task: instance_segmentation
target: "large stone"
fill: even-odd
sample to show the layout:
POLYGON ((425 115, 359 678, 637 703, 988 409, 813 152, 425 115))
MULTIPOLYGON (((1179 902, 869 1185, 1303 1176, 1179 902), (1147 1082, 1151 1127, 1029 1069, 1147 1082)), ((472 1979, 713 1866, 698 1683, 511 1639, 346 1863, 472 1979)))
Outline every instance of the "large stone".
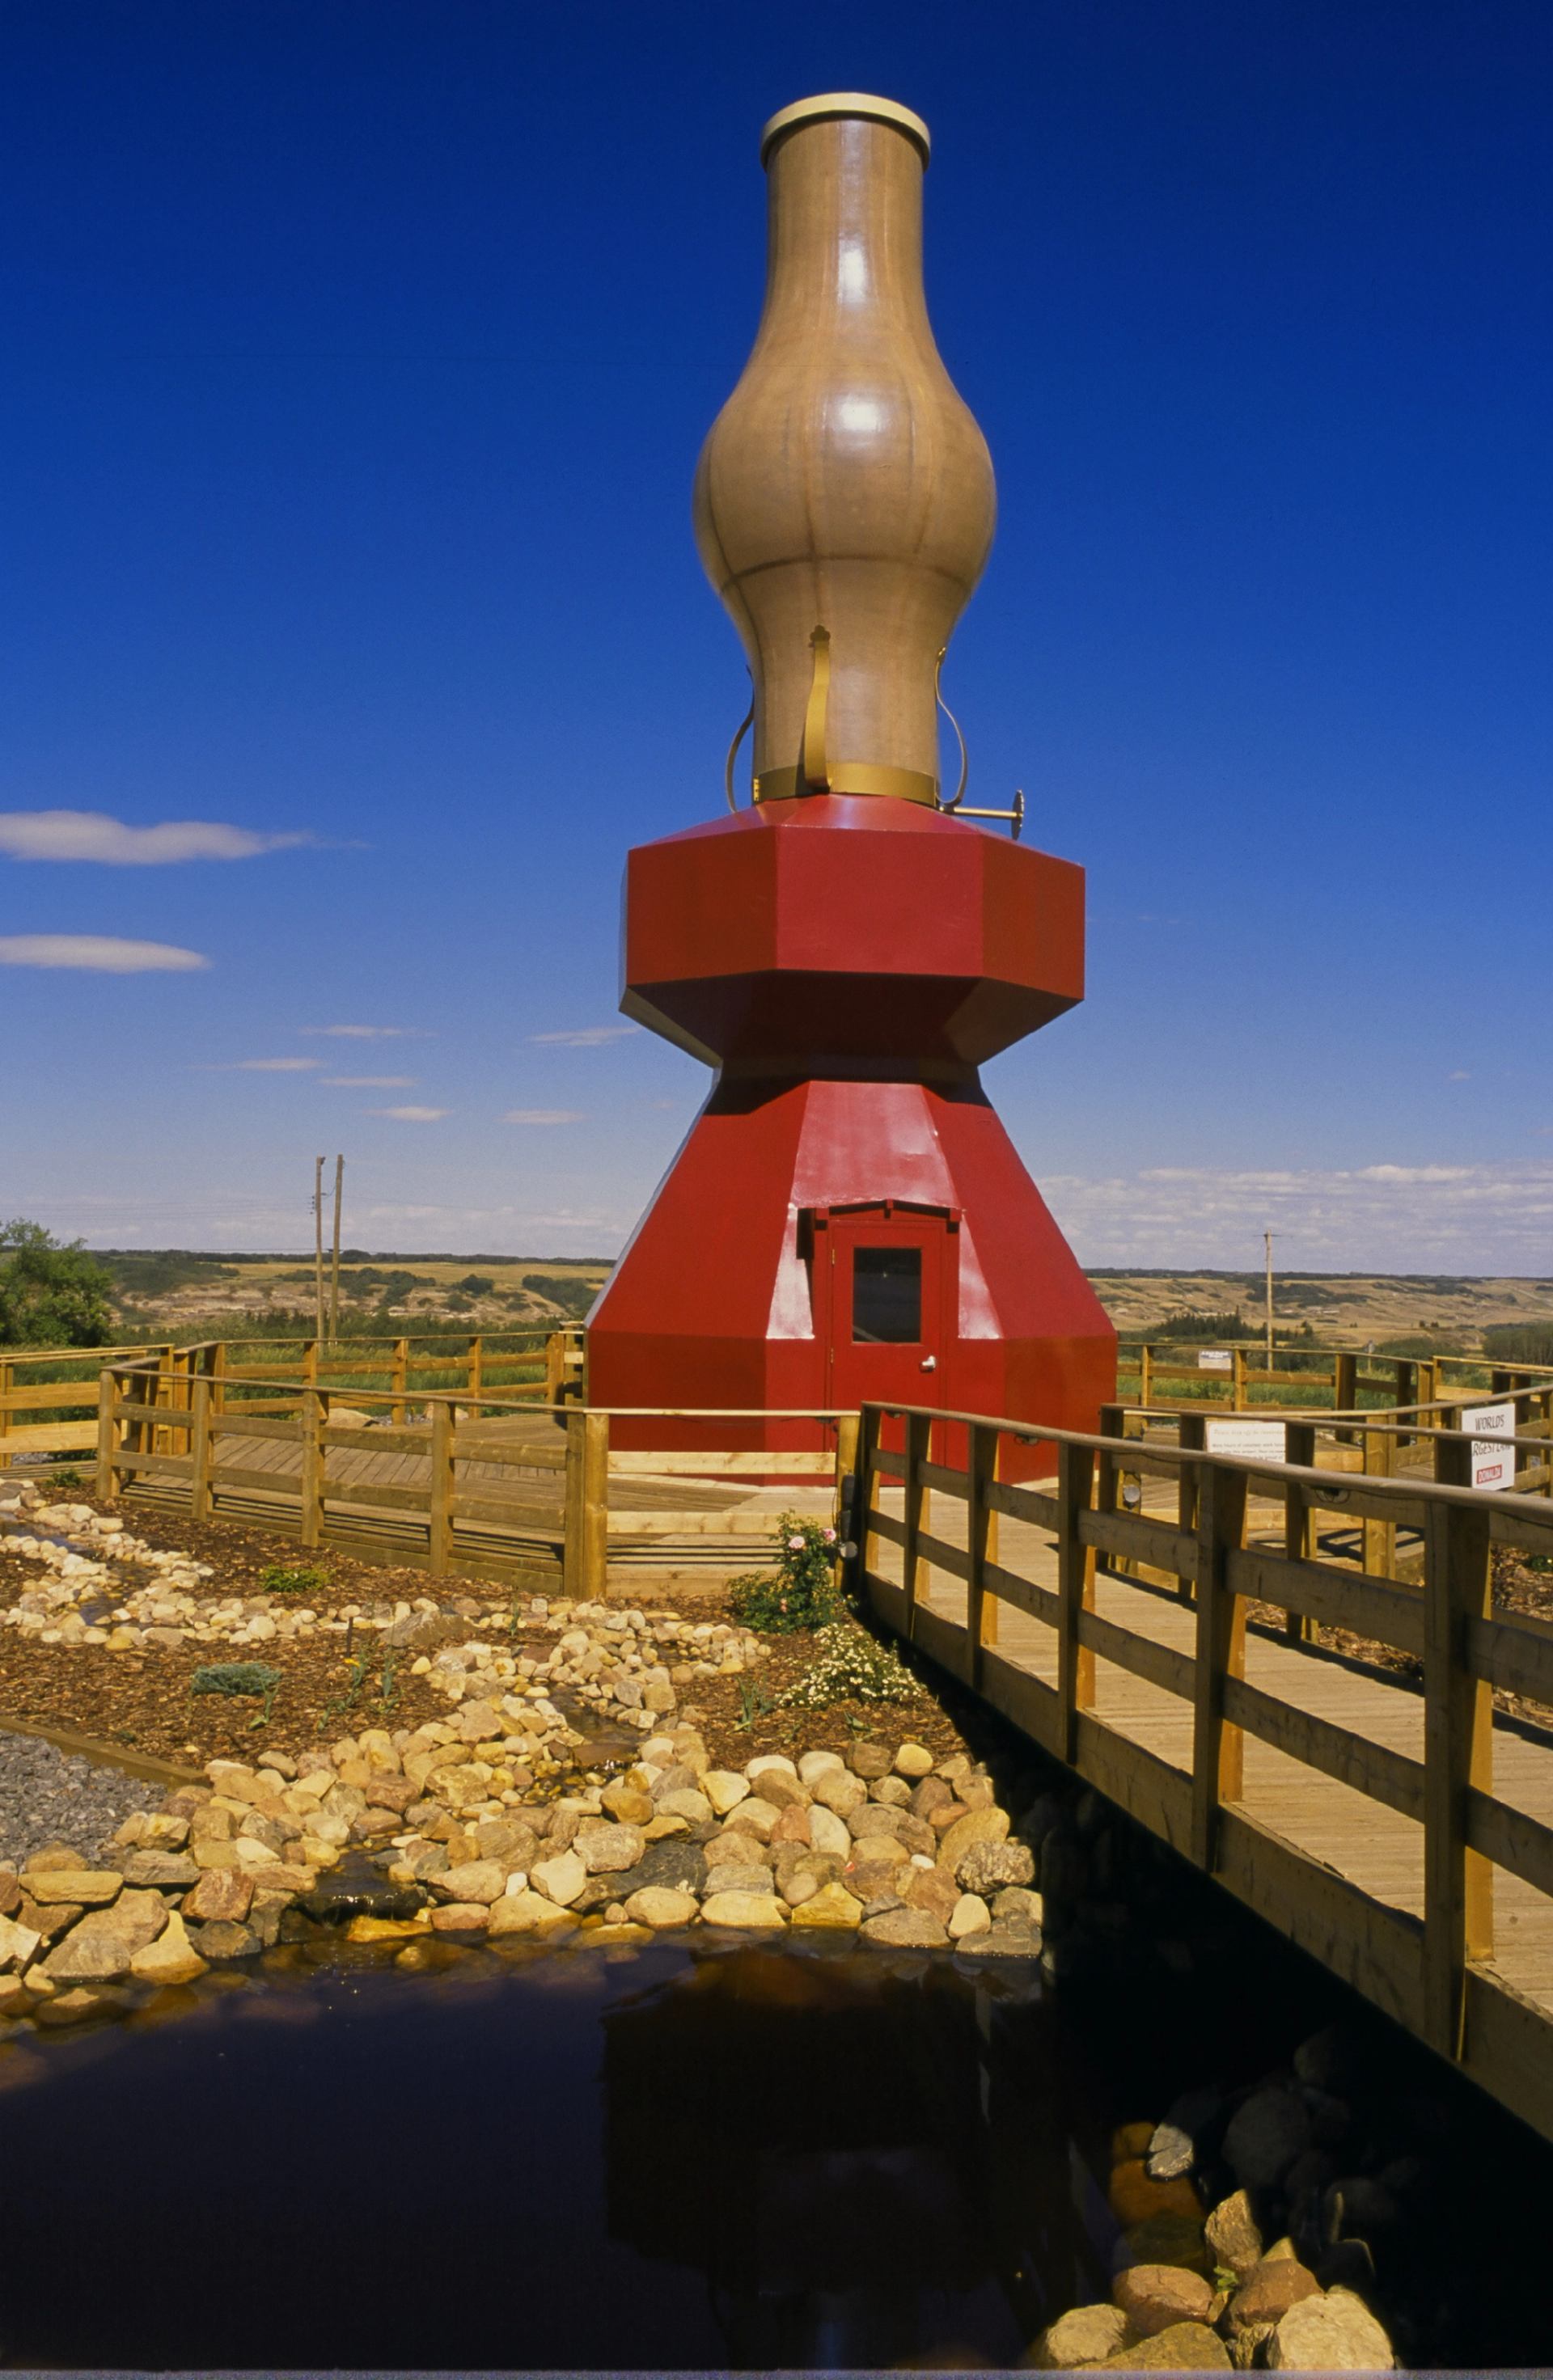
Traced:
POLYGON ((814 1849, 845 1859, 851 1852, 852 1838, 844 1820, 817 1800, 807 1812, 809 1840, 814 1849))
POLYGON ((706 1887, 709 1866, 701 1846, 692 1841, 676 1840, 649 1844, 634 1868, 611 1880, 624 1900, 639 1889, 659 1888, 700 1894, 706 1887))
POLYGON ((723 1862, 710 1872, 708 1889, 721 1895, 735 1893, 769 1894, 771 1888, 772 1877, 770 1870, 753 1863, 723 1862))
POLYGON ((610 1817, 623 1825, 644 1828, 654 1816, 654 1806, 650 1794, 623 1779, 616 1779, 603 1789, 601 1798, 603 1808, 610 1817))
POLYGON ((189 1983, 207 1972, 207 1963, 191 1944, 180 1912, 170 1912, 165 1927, 154 1940, 136 1950, 130 1961, 130 1972, 134 1979, 164 1987, 189 1983))
POLYGON ((588 1871, 583 1859, 574 1851, 568 1850, 552 1858, 536 1864, 530 1872, 531 1884, 552 1902, 563 1908, 569 1907, 580 1895, 588 1879, 588 1871))
POLYGON ((128 1973, 134 1953, 155 1939, 167 1923, 168 1906, 154 1890, 123 1891, 115 1905, 86 1915, 42 1961, 42 1972, 57 1984, 111 1983, 128 1973))
POLYGON ((1073 2308, 1047 2327, 1037 2339, 1030 2360, 1033 2368, 1050 2371, 1095 2369, 1122 2348, 1127 2336, 1126 2318, 1116 2305, 1094 2304, 1073 2308))
POLYGON ((492 1937, 546 1932, 560 1925, 570 1930, 574 1922, 568 1912, 530 1888, 502 1896, 489 1906, 488 1932, 492 1937))
POLYGON ((1254 2217, 1248 2194, 1243 2188, 1215 2205, 1204 2226, 1207 2242, 1219 2266, 1244 2280, 1262 2260, 1265 2249, 1264 2237, 1254 2217))
POLYGON ((783 1901, 774 1893, 743 1889, 718 1889, 702 1902, 702 1915, 707 1924, 744 1929, 780 1929, 786 1925, 789 1913, 783 1901))
POLYGON ((355 1854, 334 1874, 316 1877, 299 1903, 305 1914, 324 1923, 345 1923, 360 1914, 385 1919, 412 1918, 422 1904, 422 1896, 413 1883, 391 1879, 355 1854))
POLYGON ((692 1893, 665 1888, 647 1887, 633 1892, 624 1902, 627 1920, 656 1931, 688 1925, 698 1915, 698 1900, 692 1893))
POLYGON ((964 1890, 985 1897, 1002 1888, 1030 1886, 1035 1873, 1034 1857, 1025 1844, 1006 1840, 1001 1842, 984 1841, 973 1843, 954 1864, 954 1873, 964 1890))
POLYGON ((850 1834, 855 1840, 861 1842, 882 1837, 899 1839, 903 1812, 889 1804, 870 1801, 859 1805, 850 1814, 846 1821, 850 1834))
POLYGON ((57 1992, 54 1998, 43 2001, 32 2010, 33 2022, 46 2029, 62 2028, 119 2012, 126 2004, 124 1994, 111 1985, 80 1985, 57 1992))
POLYGON ((1297 2091, 1276 2087, 1255 2092, 1238 2109, 1226 2129, 1221 2155, 1242 2186, 1252 2191, 1275 2187, 1294 2160, 1311 2143, 1311 2116, 1305 2102, 1297 2091))
POLYGON ((14 1917, 19 1908, 22 1895, 19 1878, 14 1869, 0 1866, 0 1917, 14 1917))
POLYGON ((947 1921, 947 1930, 951 1939, 957 1941, 989 1930, 991 1924, 990 1913, 985 1901, 974 1893, 966 1892, 958 1899, 947 1921))
POLYGON ((506 1893, 508 1871, 503 1862, 491 1859, 463 1863, 451 1866, 428 1879, 431 1890, 443 1903, 467 1902, 490 1906, 506 1893))
POLYGON ((183 1902, 184 1914, 198 1921, 240 1924, 247 1918, 255 1889, 250 1876, 239 1868, 205 1870, 198 1882, 183 1902))
POLYGON ((1129 2346, 1107 2358, 1103 2368, 1175 2372, 1197 2369, 1229 2370, 1232 2368, 1229 2353, 1214 2331, 1204 2324, 1192 2322, 1174 2325, 1135 2346, 1129 2346))
POLYGON ((902 1777, 914 1781, 926 1778, 934 1767, 933 1755, 928 1748, 916 1742, 907 1742, 900 1746, 895 1755, 893 1765, 895 1772, 902 1777))
POLYGON ((860 1929, 861 1938, 876 1946, 890 1948, 927 1949, 943 1947, 949 1938, 944 1925, 928 1912, 921 1909, 902 1907, 865 1919, 860 1929))
POLYGON ((67 1902, 90 1909, 109 1905, 117 1898, 125 1881, 121 1871, 51 1867, 46 1870, 35 1867, 23 1873, 20 1885, 39 1906, 47 1907, 67 1902))
POLYGON ((661 1815, 680 1816, 693 1825, 711 1819, 713 1814, 711 1803, 702 1792, 686 1787, 662 1792, 658 1799, 656 1806, 661 1815))
POLYGON ((832 1751, 817 1749, 802 1754, 797 1761, 797 1774, 801 1782, 813 1793, 820 1779, 829 1774, 845 1773, 843 1760, 840 1755, 832 1751))
POLYGON ((792 1922, 795 1926, 852 1930, 860 1925, 864 1905, 836 1879, 823 1885, 794 1910, 792 1922))
POLYGON ((939 1861, 957 1875, 962 1858, 975 1844, 1004 1842, 1009 1833, 1009 1819, 1006 1812, 995 1805, 968 1811, 943 1832, 939 1843, 938 1855, 939 1861))
POLYGON ((866 1780, 880 1778, 890 1773, 894 1762, 894 1750, 874 1742, 858 1742, 852 1746, 846 1755, 847 1765, 857 1777, 866 1780))
POLYGON ((136 1848, 126 1856, 124 1866, 125 1883, 130 1886, 170 1889, 190 1888, 199 1881, 200 1871, 196 1862, 186 1853, 152 1849, 136 1848))
POLYGON ((456 1901, 437 1906, 431 1912, 431 1923, 433 1929, 440 1933, 465 1934, 486 1933, 490 1921, 490 1905, 480 1902, 456 1901))
POLYGON ((0 1972, 19 1972, 27 1967, 45 1939, 42 1933, 7 1916, 0 1916, 0 1972))
POLYGON ((257 1954, 264 1947, 260 1935, 245 1924, 225 1920, 214 1920, 201 1926, 196 1939, 196 1949, 204 1959, 216 1961, 231 1961, 257 1954))
POLYGON ((962 1898, 958 1885, 948 1870, 938 1865, 923 1868, 909 1864, 900 1871, 899 1895, 906 1905, 926 1910, 946 1925, 962 1898))
POLYGON ((725 1823, 725 1832, 747 1832, 762 1842, 770 1841, 780 1814, 775 1805, 758 1792, 752 1792, 750 1796, 737 1805, 725 1823))
POLYGON ((1345 2289, 1334 2288, 1323 2296, 1310 2297, 1292 2307, 1280 2320, 1265 2350, 1268 2368, 1296 2371, 1326 2372, 1341 2371, 1379 2372, 1396 2369, 1395 2354, 1386 2332, 1360 2298, 1345 2289))
POLYGON ((749 1797, 752 1789, 747 1779, 733 1771, 713 1769, 704 1772, 700 1780, 700 1790, 710 1803, 713 1812, 719 1819, 724 1818, 741 1803, 749 1797))
POLYGON ((620 1875, 635 1867, 647 1847, 641 1831, 635 1826, 588 1818, 579 1827, 573 1848, 591 1875, 620 1875))
POLYGON ((1038 1959, 1042 1949, 1042 1936, 1039 1928, 1023 1921, 997 1919, 985 1930, 972 1933, 956 1943, 956 1955, 979 1959, 1038 1959))
POLYGON ((1120 2273, 1113 2285, 1112 2295, 1135 2337, 1147 2338, 1180 2323, 1207 2321, 1215 2294, 1205 2276, 1171 2264, 1134 2264, 1120 2273))
POLYGON ((866 1782, 849 1770, 839 1768, 826 1771, 817 1778, 810 1789, 814 1802, 843 1819, 867 1801, 867 1790, 866 1782))
MULTIPOLYGON (((1109 2193, 1110 2206, 1123 2230, 1129 2230, 1158 2214, 1175 2213, 1195 2217, 1201 2214, 1199 2203, 1190 2180, 1154 2180, 1147 2176, 1141 2154, 1122 2159, 1111 2171, 1109 2193)), ((1152 2126, 1143 2129, 1151 2137, 1152 2126)))
POLYGON ((1303 2300, 1319 2293, 1319 2285, 1314 2274, 1292 2255, 1264 2258, 1232 2297, 1227 2313, 1230 2330, 1236 2334, 1266 2325, 1277 2324, 1291 2308, 1303 2300))

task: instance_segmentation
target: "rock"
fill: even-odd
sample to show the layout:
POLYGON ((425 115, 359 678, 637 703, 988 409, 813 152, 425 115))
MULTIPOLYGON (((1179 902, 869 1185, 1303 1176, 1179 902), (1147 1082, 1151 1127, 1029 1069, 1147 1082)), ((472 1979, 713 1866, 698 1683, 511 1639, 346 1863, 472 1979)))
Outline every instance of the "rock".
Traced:
POLYGON ((946 1807, 955 1801, 952 1788, 940 1777, 929 1776, 922 1779, 913 1790, 909 1805, 913 1814, 928 1821, 936 1810, 946 1807))
POLYGON ((116 1900, 124 1882, 122 1872, 51 1866, 45 1870, 35 1864, 21 1876, 21 1887, 41 1908, 67 1903, 91 1908, 105 1906, 116 1900))
POLYGON ((1292 2256, 1263 2259, 1231 2299, 1227 2318, 1231 2334, 1264 2325, 1276 2325, 1291 2307, 1304 2299, 1320 2293, 1315 2275, 1292 2256))
POLYGON ((819 1780, 827 1774, 845 1773, 843 1760, 840 1755, 828 1750, 814 1750, 801 1755, 797 1763, 798 1779, 812 1793, 819 1780))
POLYGON ((780 1814, 776 1806, 757 1793, 753 1793, 734 1808, 725 1825, 725 1832, 742 1831, 749 1833, 763 1842, 769 1841, 777 1824, 780 1814))
POLYGON ((479 1860, 449 1867, 429 1879, 430 1888, 438 1900, 445 1903, 464 1902, 478 1903, 488 1907, 503 1896, 507 1890, 507 1871, 504 1863, 496 1860, 479 1860))
POLYGON ((959 1898, 947 1921, 947 1930, 951 1939, 958 1941, 965 1937, 989 1930, 991 1923, 990 1913, 985 1901, 974 1893, 966 1892, 959 1898))
POLYGON ((814 1849, 845 1859, 850 1853, 852 1839, 844 1820, 827 1806, 816 1801, 807 1813, 810 1843, 814 1849))
POLYGON ((13 1869, 0 1867, 0 1917, 14 1917, 20 1906, 21 1889, 18 1876, 13 1869))
POLYGON ((659 1888, 689 1892, 698 1896, 705 1889, 709 1870, 704 1852, 698 1844, 686 1840, 673 1840, 649 1845, 635 1867, 612 1880, 624 1899, 639 1889, 659 1888))
MULTIPOLYGON (((1109 2197, 1111 2209, 1123 2230, 1130 2230, 1156 2215, 1172 2213, 1196 2217, 1201 2212, 1195 2190, 1188 2180, 1153 2180, 1147 2176, 1141 2155, 1119 2161, 1110 2176, 1109 2197)), ((1145 2130, 1151 2135, 1152 2126, 1145 2130)))
POLYGON ((624 1903, 627 1921, 655 1931, 688 1925, 698 1915, 698 1901, 691 1892, 649 1886, 632 1893, 624 1903))
POLYGON ((1387 2334, 1360 2298, 1345 2289, 1338 2288, 1293 2305, 1280 2320, 1265 2350, 1268 2368, 1299 2371, 1389 2371, 1396 2368, 1395 2355, 1387 2334))
POLYGON ((1126 2319, 1118 2307, 1107 2303, 1075 2307, 1054 2321, 1038 2338, 1030 2359, 1033 2368, 1050 2371, 1092 2369, 1121 2350, 1126 2336, 1126 2319))
POLYGON ((196 1938, 196 1947, 200 1955, 206 1960, 217 1961, 228 1961, 257 1954, 263 1947, 260 1936, 246 1925, 225 1920, 215 1920, 201 1926, 196 1938))
MULTIPOLYGON (((994 1806, 967 1811, 942 1833, 938 1849, 939 1860, 957 1875, 961 1859, 976 1843, 1002 1843, 1010 1832, 1007 1812, 994 1806)), ((1013 1878, 1012 1881, 1024 1881, 1027 1878, 1013 1878)))
POLYGON ((1207 2323, 1215 2294, 1206 2277, 1181 2266, 1168 2264, 1136 2264, 1121 2272, 1113 2285, 1112 2297, 1137 2338, 1150 2338, 1181 2323, 1207 2323))
POLYGON ((788 1912, 784 1903, 773 1892, 734 1888, 716 1890, 702 1902, 702 1914, 706 1924, 746 1929, 780 1929, 787 1924, 788 1912))
POLYGON ((1231 2370, 1231 2358, 1215 2332, 1205 2324, 1191 2322, 1173 2325, 1139 2345, 1128 2347, 1106 2359, 1103 2368, 1174 2371, 1199 2369, 1231 2370))
POLYGON ((765 1768, 755 1781, 758 1795, 783 1815, 795 1809, 807 1811, 812 1796, 795 1777, 781 1769, 765 1768))
POLYGON ((965 1891, 985 1896, 1002 1887, 1029 1887, 1035 1873, 1033 1854, 1025 1844, 1010 1841, 995 1842, 987 1840, 973 1843, 953 1864, 956 1877, 965 1891))
POLYGON ((813 1802, 844 1819, 867 1801, 867 1788, 864 1780, 845 1768, 824 1771, 816 1780, 811 1789, 813 1802))
POLYGON ((413 1884, 391 1880, 355 1853, 334 1873, 317 1877, 299 1901, 303 1913, 322 1923, 343 1923, 360 1914, 388 1919, 411 1918, 422 1905, 422 1896, 413 1884))
MULTIPOLYGON (((788 1805, 782 1809, 769 1840, 773 1848, 785 1844, 795 1844, 809 1848, 811 1840, 809 1810, 807 1806, 788 1805)), ((826 1817, 831 1814, 820 1813, 826 1817)))
POLYGON ((872 1779, 889 1774, 893 1765, 893 1751, 875 1742, 862 1742, 852 1745, 845 1755, 846 1765, 855 1776, 865 1779, 872 1779))
POLYGON ((149 1890, 124 1891, 113 1906, 87 1914, 43 1960, 42 1971, 56 1983, 109 1983, 128 1973, 134 1953, 154 1940, 167 1924, 168 1909, 158 1893, 149 1890))
POLYGON ((503 1896, 489 1906, 488 1932, 491 1937, 546 1932, 559 1925, 571 1931, 574 1922, 565 1910, 530 1888, 503 1896))
POLYGON ((189 1941, 182 1914, 176 1910, 169 1912, 166 1925, 154 1940, 136 1950, 130 1960, 130 1972, 134 1979, 162 1986, 188 1984, 208 1971, 207 1963, 189 1941))
POLYGON ((183 1902, 184 1914, 196 1920, 239 1924, 248 1916, 255 1888, 249 1876, 240 1868, 207 1869, 183 1902))
POLYGON ((25 1885, 32 1876, 53 1872, 79 1872, 82 1867, 81 1852, 76 1846, 56 1840, 31 1853, 23 1881, 25 1885))
POLYGON ((896 1774, 907 1779, 916 1780, 927 1778, 934 1767, 933 1755, 925 1746, 914 1742, 907 1742, 900 1746, 895 1755, 893 1767, 896 1774))
POLYGON ((700 1790, 709 1802, 715 1815, 721 1819, 726 1817, 737 1805, 750 1796, 751 1789, 748 1779, 735 1772, 724 1770, 707 1770, 700 1779, 700 1790))
POLYGON ((568 1850, 552 1858, 536 1864, 530 1872, 531 1884, 554 1904, 565 1909, 577 1899, 588 1880, 588 1871, 583 1859, 574 1851, 568 1850))
POLYGON ((1007 1887, 997 1892, 990 1904, 993 1919, 1013 1919, 1039 1928, 1043 1924, 1044 1907, 1041 1894, 1037 1891, 1020 1887, 1007 1887))
POLYGON ((948 1938, 945 1925, 927 1910, 903 1907, 864 1919, 860 1937, 878 1947, 931 1949, 944 1946, 948 1938))
POLYGON ((0 1972, 19 1972, 27 1967, 45 1937, 37 1930, 24 1925, 9 1916, 0 1916, 0 1972))
POLYGON ((846 1822, 849 1833, 855 1841, 869 1842, 881 1838, 899 1839, 903 1813, 889 1804, 869 1801, 860 1805, 850 1814, 846 1822))
POLYGON ((1243 2188, 1217 2204, 1207 2217, 1204 2228, 1207 2242, 1218 2265, 1244 2281, 1260 2262, 1265 2252, 1263 2236, 1254 2217, 1248 2194, 1243 2188))
POLYGON ((946 1926, 963 1897, 954 1879, 948 1870, 938 1865, 923 1868, 909 1864, 901 1871, 900 1898, 908 1906, 926 1910, 946 1926))
POLYGON ((572 1849, 580 1857, 590 1875, 615 1875, 630 1870, 641 1858, 646 1848, 645 1839, 637 1827, 611 1821, 588 1819, 580 1826, 572 1849))
POLYGON ((490 1921, 490 1907, 486 1903, 470 1901, 455 1902, 437 1906, 431 1913, 431 1925, 440 1933, 486 1933, 490 1921))
POLYGON ((649 1823, 655 1813, 650 1794, 623 1779, 615 1779, 603 1788, 601 1798, 604 1811, 613 1818, 622 1824, 640 1827, 649 1823))
POLYGON ((1042 1949, 1042 1936, 1039 1928, 1018 1920, 995 1920, 984 1930, 965 1936, 955 1945, 958 1957, 1039 1959, 1042 1949))
POLYGON ((770 1893, 772 1883, 771 1872, 754 1864, 748 1865, 725 1861, 711 1871, 709 1879, 709 1888, 720 1894, 743 1893, 763 1895, 770 1893))
POLYGON ((32 2011, 33 2022, 45 2028, 63 2028, 98 2017, 117 2013, 125 2005, 124 1994, 109 1986, 78 1985, 63 1991, 36 2006, 32 2011))
POLYGON ((1291 2164, 1311 2143, 1311 2118, 1304 2101, 1297 2091, 1276 2087, 1255 2092, 1237 2110, 1227 2128, 1222 2143, 1222 2155, 1243 2187, 1252 2190, 1275 2188, 1291 2164))
POLYGON ((198 1883, 201 1872, 196 1862, 185 1853, 151 1849, 136 1849, 127 1855, 124 1864, 125 1883, 129 1886, 168 1888, 188 1888, 198 1883))
POLYGON ((1146 2161, 1146 2170, 1151 2180, 1171 2180, 1189 2173, 1195 2160, 1195 2146, 1191 2136, 1177 2125, 1163 2122, 1156 2127, 1151 2138, 1146 2161))
POLYGON ((1212 2252, 1206 2243, 1201 2220, 1179 2213, 1155 2215, 1122 2235, 1122 2252, 1127 2264, 1182 2266, 1208 2277, 1214 2268, 1212 2252))
POLYGON ((63 1902, 48 1907, 40 1906, 28 1895, 24 1895, 18 1909, 17 1923, 41 1934, 45 1940, 53 1941, 64 1935, 84 1913, 83 1904, 74 1902, 63 1902))
POLYGON ((858 1927, 863 1916, 863 1904, 838 1881, 833 1880, 819 1887, 816 1892, 795 1909, 791 1923, 795 1926, 844 1929, 849 1930, 858 1927))
POLYGON ((681 1816, 693 1825, 710 1819, 713 1816, 712 1804, 704 1794, 691 1788, 682 1788, 661 1794, 656 1804, 660 1814, 681 1816))

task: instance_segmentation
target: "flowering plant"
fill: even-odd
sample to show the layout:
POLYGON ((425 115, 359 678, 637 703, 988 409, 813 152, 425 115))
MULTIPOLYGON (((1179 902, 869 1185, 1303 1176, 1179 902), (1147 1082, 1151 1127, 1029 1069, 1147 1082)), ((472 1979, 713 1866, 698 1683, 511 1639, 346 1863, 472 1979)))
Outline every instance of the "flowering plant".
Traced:
POLYGON ((839 1606, 833 1574, 839 1548, 835 1528, 786 1512, 778 1516, 774 1532, 775 1572, 752 1572, 731 1582, 730 1597, 734 1616, 744 1624, 763 1633, 783 1633, 822 1626, 834 1617, 839 1606))

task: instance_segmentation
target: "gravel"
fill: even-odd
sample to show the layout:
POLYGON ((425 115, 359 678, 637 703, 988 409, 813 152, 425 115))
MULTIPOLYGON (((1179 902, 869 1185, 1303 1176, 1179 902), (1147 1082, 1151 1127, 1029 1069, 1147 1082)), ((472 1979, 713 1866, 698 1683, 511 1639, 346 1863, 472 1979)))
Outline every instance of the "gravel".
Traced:
POLYGON ((159 1808, 166 1788, 129 1777, 118 1770, 62 1752, 43 1739, 0 1731, 0 1859, 21 1864, 27 1855, 55 1841, 68 1843, 94 1860, 125 1819, 135 1810, 159 1808))

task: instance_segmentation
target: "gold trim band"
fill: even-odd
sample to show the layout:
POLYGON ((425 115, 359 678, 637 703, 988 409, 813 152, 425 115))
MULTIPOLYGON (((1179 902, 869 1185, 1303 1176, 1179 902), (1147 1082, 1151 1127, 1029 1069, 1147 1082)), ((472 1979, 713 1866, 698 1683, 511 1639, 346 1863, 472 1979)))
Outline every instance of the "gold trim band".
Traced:
MULTIPOLYGON (((903 798, 930 807, 938 802, 938 781, 930 775, 899 767, 839 760, 828 766, 828 790, 832 793, 903 798)), ((791 798, 817 790, 806 783, 798 767, 763 771, 753 779, 755 802, 791 798)))
POLYGON ((901 103, 871 94, 843 91, 818 95, 788 105, 770 118, 762 130, 760 151, 762 164, 767 162, 772 144, 784 134, 807 122, 842 117, 883 122, 904 133, 917 147, 925 168, 931 152, 928 128, 920 116, 901 103))

